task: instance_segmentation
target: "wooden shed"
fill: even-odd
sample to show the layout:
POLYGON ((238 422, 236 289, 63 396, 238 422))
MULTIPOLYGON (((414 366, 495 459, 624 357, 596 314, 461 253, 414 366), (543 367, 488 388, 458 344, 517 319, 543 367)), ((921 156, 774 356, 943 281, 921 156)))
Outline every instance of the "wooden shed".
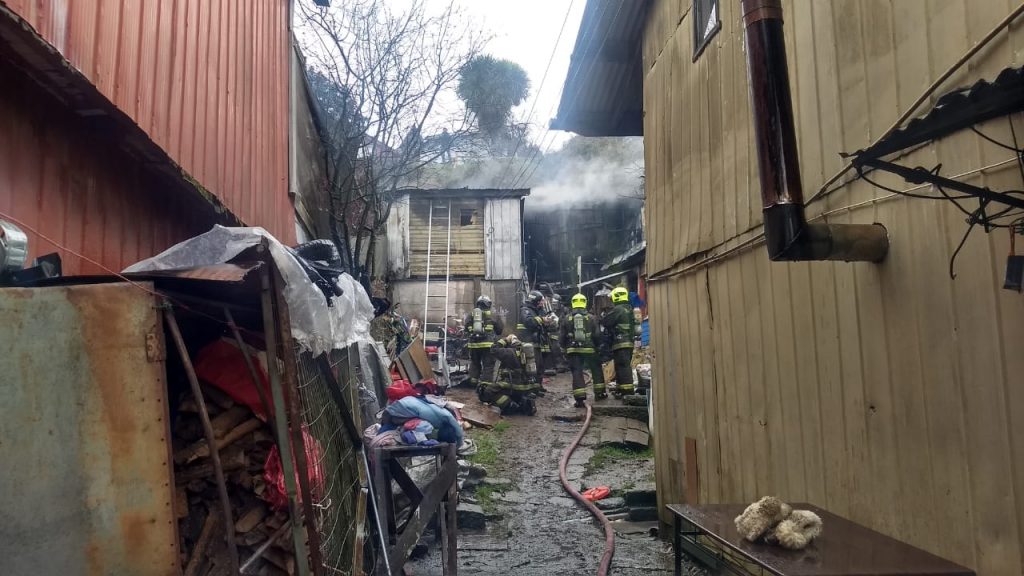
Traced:
MULTIPOLYGON (((655 366, 653 400, 658 489, 660 502, 747 502, 769 493, 796 502, 807 501, 988 575, 1022 574, 1024 560, 1024 355, 1016 352, 1024 338, 1024 296, 1001 288, 1011 241, 1007 229, 970 228, 963 213, 934 186, 875 170, 868 178, 888 191, 858 176, 843 156, 875 145, 909 109, 913 115, 903 128, 919 127, 933 109, 962 110, 1024 65, 1024 20, 1009 18, 1021 3, 1007 0, 783 0, 784 31, 801 177, 809 222, 885 225, 891 246, 883 263, 771 262, 766 254, 759 178, 740 0, 657 0, 641 3, 588 0, 564 93, 556 125, 583 134, 645 136, 648 303, 655 366), (907 198, 907 192, 939 199, 907 198)), ((1003 191, 1024 188, 1017 156, 1024 119, 1020 113, 992 115, 973 126, 901 150, 899 164, 924 168, 958 182, 1003 191)), ((979 202, 968 200, 964 209, 975 211, 979 202)))
MULTIPOLYGON (((469 311, 480 294, 491 295, 499 314, 514 317, 520 297, 518 287, 523 277, 523 203, 530 190, 477 189, 418 189, 404 191, 394 204, 387 223, 387 270, 391 281, 392 299, 401 304, 403 313, 414 318, 423 318, 429 259, 429 276, 432 286, 443 285, 446 276, 450 277, 448 315, 460 317, 469 311)), ((443 288, 432 288, 431 293, 443 292, 443 288)))

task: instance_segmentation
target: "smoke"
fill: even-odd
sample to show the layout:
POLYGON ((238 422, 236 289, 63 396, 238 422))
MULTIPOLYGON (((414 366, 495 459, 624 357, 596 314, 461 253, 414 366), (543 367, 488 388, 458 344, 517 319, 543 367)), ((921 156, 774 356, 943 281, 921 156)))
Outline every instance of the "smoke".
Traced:
POLYGON ((526 202, 526 210, 558 210, 566 207, 612 203, 636 202, 643 198, 643 147, 641 138, 583 138, 577 137, 569 141, 562 150, 545 156, 530 183, 531 193, 526 202))

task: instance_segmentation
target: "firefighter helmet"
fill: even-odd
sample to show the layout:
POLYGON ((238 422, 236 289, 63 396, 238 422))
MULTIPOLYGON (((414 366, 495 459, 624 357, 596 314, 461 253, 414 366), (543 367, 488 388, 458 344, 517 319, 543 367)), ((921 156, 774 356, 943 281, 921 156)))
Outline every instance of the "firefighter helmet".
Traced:
POLYGON ((585 295, 581 293, 577 293, 572 297, 571 301, 571 305, 573 309, 585 309, 587 306, 587 299, 585 295))
POLYGON ((483 310, 487 310, 491 308, 492 304, 492 301, 490 297, 486 295, 481 295, 476 301, 476 306, 483 310))
POLYGON ((526 299, 526 304, 531 304, 538 307, 542 306, 544 298, 540 292, 536 290, 532 290, 527 294, 526 299))
POLYGON ((628 302, 629 298, 628 292, 625 288, 621 287, 617 287, 612 290, 610 295, 613 303, 619 303, 628 302))

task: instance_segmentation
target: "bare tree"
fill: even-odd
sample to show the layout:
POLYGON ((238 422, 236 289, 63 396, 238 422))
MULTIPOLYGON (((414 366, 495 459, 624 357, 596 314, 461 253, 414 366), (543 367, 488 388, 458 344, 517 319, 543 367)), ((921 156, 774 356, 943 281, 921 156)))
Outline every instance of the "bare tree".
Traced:
POLYGON ((396 11, 384 0, 347 0, 332 7, 319 7, 300 1, 300 35, 309 61, 324 128, 327 152, 331 236, 348 268, 365 283, 374 275, 373 265, 378 236, 382 233, 402 180, 426 165, 448 157, 451 150, 470 138, 471 120, 463 106, 453 109, 454 93, 463 66, 481 51, 485 38, 462 23, 461 16, 451 3, 441 10, 417 0, 396 11))

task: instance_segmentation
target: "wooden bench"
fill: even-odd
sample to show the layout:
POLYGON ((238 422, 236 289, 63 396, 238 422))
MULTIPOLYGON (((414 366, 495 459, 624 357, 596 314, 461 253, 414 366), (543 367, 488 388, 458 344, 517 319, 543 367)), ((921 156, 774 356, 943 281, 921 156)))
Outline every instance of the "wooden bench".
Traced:
POLYGON ((786 576, 976 576, 974 571, 874 531, 809 504, 793 504, 793 508, 815 511, 823 520, 823 534, 803 551, 793 551, 769 544, 748 542, 739 535, 733 521, 747 506, 742 504, 699 505, 675 504, 666 506, 675 516, 674 528, 675 574, 681 574, 682 553, 686 553, 702 563, 732 574, 767 574, 786 576))

